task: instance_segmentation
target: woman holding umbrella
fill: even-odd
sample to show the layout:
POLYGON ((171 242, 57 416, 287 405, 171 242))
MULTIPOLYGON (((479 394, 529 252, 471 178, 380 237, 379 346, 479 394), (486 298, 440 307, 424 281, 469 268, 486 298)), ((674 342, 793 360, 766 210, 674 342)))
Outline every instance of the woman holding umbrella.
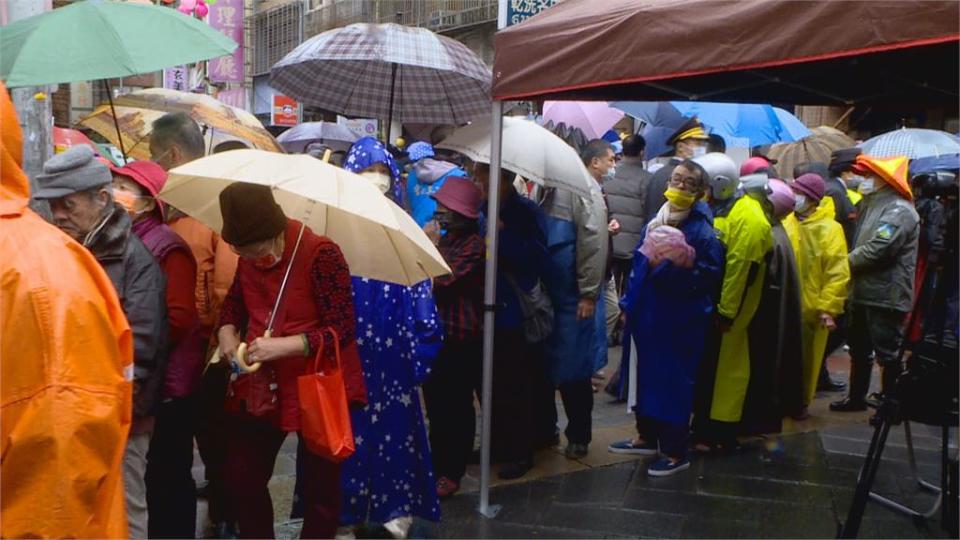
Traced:
MULTIPOLYGON (((352 535, 354 526, 367 522, 382 523, 394 537, 405 538, 414 516, 433 521, 439 520, 440 512, 425 425, 417 388, 425 379, 442 343, 442 331, 429 280, 410 287, 352 276, 353 298, 359 336, 358 342, 368 396, 368 407, 352 411, 351 418, 357 451, 342 465, 342 502, 339 537, 352 535)), ((361 176, 398 204, 400 195, 400 171, 384 145, 372 137, 365 137, 355 143, 346 157, 345 168, 361 176)))
MULTIPOLYGON (((339 339, 342 368, 349 402, 356 404, 366 401, 357 345, 349 269, 337 244, 286 217, 267 186, 235 181, 221 192, 219 198, 223 222, 222 237, 240 256, 236 277, 223 305, 219 331, 220 355, 228 360, 236 356, 242 332, 248 345, 247 362, 263 364, 258 370, 232 377, 226 404, 229 417, 225 482, 243 538, 274 538, 273 509, 267 485, 273 471, 274 462, 288 432, 301 430, 297 378, 305 372, 307 363, 323 346, 326 366, 335 361, 330 339, 339 339)), ((303 538, 332 538, 336 532, 340 510, 340 466, 305 449, 303 456, 305 514, 302 534, 303 538)))

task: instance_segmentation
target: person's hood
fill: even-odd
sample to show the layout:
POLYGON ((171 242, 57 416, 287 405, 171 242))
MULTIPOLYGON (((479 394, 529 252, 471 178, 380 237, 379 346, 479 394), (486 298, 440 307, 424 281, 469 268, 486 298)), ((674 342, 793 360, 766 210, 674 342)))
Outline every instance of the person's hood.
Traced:
POLYGON ((430 158, 425 158, 414 164, 414 170, 417 180, 425 184, 430 184, 434 183, 453 170, 457 168, 455 164, 430 158))
POLYGON ((0 81, 0 216, 15 215, 20 215, 29 202, 30 193, 29 180, 22 168, 22 152, 23 136, 15 109, 4 84, 0 81))
POLYGON ((835 204, 833 198, 826 195, 821 201, 812 214, 811 214, 801 221, 802 226, 804 224, 808 225, 819 221, 830 220, 834 220, 836 215, 835 204))

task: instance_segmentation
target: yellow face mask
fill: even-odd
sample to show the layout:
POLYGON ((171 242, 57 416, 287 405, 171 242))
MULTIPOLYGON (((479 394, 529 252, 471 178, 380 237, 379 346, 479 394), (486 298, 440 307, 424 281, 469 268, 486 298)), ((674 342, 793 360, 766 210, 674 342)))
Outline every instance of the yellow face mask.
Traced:
POLYGON ((664 194, 665 198, 669 201, 671 205, 682 210, 685 210, 691 207, 696 201, 696 195, 673 187, 668 187, 664 194))

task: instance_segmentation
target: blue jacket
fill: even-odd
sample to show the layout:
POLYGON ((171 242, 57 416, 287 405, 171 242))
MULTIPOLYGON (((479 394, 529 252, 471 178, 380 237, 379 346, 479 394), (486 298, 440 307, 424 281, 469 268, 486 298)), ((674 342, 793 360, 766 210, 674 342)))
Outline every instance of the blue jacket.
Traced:
MULTIPOLYGON (((528 292, 543 277, 544 263, 547 257, 546 236, 546 215, 536 203, 512 191, 500 205, 500 220, 504 225, 499 232, 498 251, 496 309, 496 329, 515 330, 522 328, 523 316, 519 301, 513 285, 506 278, 507 273, 519 287, 528 292)), ((481 215, 481 234, 486 236, 485 206, 481 215)))
MULTIPOLYGON (((704 354, 704 346, 719 292, 724 264, 724 249, 715 234, 711 212, 705 203, 697 202, 686 221, 679 227, 686 237, 686 242, 697 251, 693 268, 679 268, 665 260, 652 269, 639 247, 634 251, 633 267, 621 305, 627 314, 627 345, 636 348, 637 372, 633 375, 637 381, 637 414, 674 424, 687 425, 691 413, 694 385, 698 367, 704 354)), ((628 359, 630 351, 625 347, 623 357, 628 359)), ((640 246, 646 234, 645 227, 640 246)))
POLYGON ((430 158, 425 158, 416 163, 409 173, 407 179, 407 198, 412 216, 419 226, 422 227, 433 218, 437 203, 432 197, 442 186, 448 177, 466 177, 467 173, 462 169, 452 164, 430 158))

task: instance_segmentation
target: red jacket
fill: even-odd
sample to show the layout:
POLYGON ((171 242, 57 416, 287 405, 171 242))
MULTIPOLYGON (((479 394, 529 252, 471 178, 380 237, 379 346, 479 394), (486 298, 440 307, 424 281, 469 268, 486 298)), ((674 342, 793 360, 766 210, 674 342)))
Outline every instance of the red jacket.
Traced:
MULTIPOLYGON (((326 237, 321 237, 306 229, 289 277, 283 299, 274 322, 272 336, 280 337, 306 333, 313 354, 325 339, 324 366, 334 362, 334 348, 329 345, 331 327, 338 333, 341 350, 341 363, 348 399, 353 405, 366 403, 366 393, 355 335, 355 323, 349 269, 338 246, 326 237)), ((265 363, 258 371, 250 374, 240 374, 231 384, 227 399, 228 411, 243 412, 266 418, 284 431, 299 431, 300 423, 297 377, 305 373, 308 357, 298 356, 265 363)), ((248 343, 264 334, 300 229, 300 222, 288 220, 284 252, 280 263, 267 270, 257 269, 248 260, 240 259, 235 280, 224 302, 220 325, 232 324, 239 328, 246 328, 244 340, 248 343)))

